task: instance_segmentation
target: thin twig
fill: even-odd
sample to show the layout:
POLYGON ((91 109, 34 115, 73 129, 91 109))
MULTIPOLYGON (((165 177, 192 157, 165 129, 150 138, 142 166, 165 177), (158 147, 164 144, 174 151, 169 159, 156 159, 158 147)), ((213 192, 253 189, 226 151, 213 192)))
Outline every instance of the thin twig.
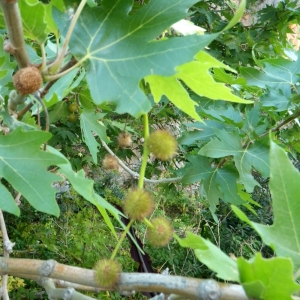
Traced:
MULTIPOLYGON (((132 170, 124 164, 124 162, 115 155, 115 154, 104 141, 100 140, 102 145, 106 150, 109 153, 117 159, 120 166, 128 173, 136 179, 138 179, 140 175, 136 172, 132 170)), ((145 178, 144 181, 147 183, 157 184, 164 183, 169 183, 179 181, 183 178, 181 177, 176 177, 174 178, 165 178, 157 180, 154 180, 145 178)))
MULTIPOLYGON (((285 120, 281 122, 281 123, 271 130, 273 132, 277 132, 280 128, 294 120, 300 116, 300 110, 296 112, 295 113, 285 120)), ((269 131, 268 131, 264 133, 258 138, 261 138, 269 134, 269 131)))
POLYGON ((58 70, 62 63, 69 44, 70 39, 73 32, 78 19, 87 1, 88 0, 81 0, 81 1, 73 17, 67 33, 65 39, 61 52, 53 63, 48 67, 49 73, 52 73, 54 71, 55 74, 57 70, 58 70))
MULTIPOLYGON (((55 79, 57 80, 48 81, 42 89, 40 89, 40 97, 43 98, 44 98, 46 94, 47 94, 49 90, 52 86, 59 78, 55 79)), ((73 57, 72 57, 69 62, 64 65, 60 71, 59 74, 69 69, 77 63, 77 60, 73 57)))
POLYGON ((27 104, 23 109, 18 112, 17 111, 18 120, 20 120, 26 112, 30 110, 30 109, 34 104, 35 103, 31 102, 27 104))

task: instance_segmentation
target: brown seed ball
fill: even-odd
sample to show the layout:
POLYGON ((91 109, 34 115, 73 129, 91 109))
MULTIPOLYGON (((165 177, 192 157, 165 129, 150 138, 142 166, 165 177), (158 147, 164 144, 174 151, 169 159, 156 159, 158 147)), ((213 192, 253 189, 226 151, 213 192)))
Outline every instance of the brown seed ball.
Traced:
POLYGON ((13 82, 14 86, 19 93, 24 95, 33 93, 38 90, 41 86, 43 82, 42 76, 40 72, 36 67, 30 66, 31 67, 26 67, 19 70, 14 74, 13 78, 13 82))
POLYGON ((119 169, 119 165, 118 161, 116 157, 109 154, 106 154, 102 162, 102 165, 105 170, 117 170, 119 169))
POLYGON ((155 157, 161 160, 165 161, 170 159, 174 157, 176 153, 177 149, 177 144, 176 140, 172 134, 165 130, 157 130, 150 134, 146 141, 146 145, 149 151, 154 154, 155 157))
POLYGON ((162 247, 168 244, 171 240, 173 236, 173 228, 169 220, 164 217, 159 217, 152 219, 151 222, 154 228, 148 227, 147 232, 147 238, 152 246, 157 247, 162 247))
POLYGON ((151 196, 150 193, 143 189, 130 189, 125 197, 125 199, 123 205, 124 213, 127 214, 130 219, 137 220, 141 220, 148 216, 153 212, 155 205, 154 201, 153 201, 151 196))
POLYGON ((98 261, 94 268, 94 279, 96 283, 105 288, 110 288, 114 286, 117 282, 119 279, 121 271, 122 273, 122 268, 118 261, 114 260, 107 259, 103 259, 98 261))
POLYGON ((118 136, 117 138, 118 144, 121 148, 131 147, 132 143, 131 134, 125 132, 121 132, 118 136))

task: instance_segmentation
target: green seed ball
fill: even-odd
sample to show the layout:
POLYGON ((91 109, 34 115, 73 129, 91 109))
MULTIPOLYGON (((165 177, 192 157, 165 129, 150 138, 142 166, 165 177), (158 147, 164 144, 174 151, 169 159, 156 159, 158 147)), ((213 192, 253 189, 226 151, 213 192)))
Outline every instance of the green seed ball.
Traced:
POLYGON ((72 114, 69 114, 68 119, 68 121, 72 123, 76 123, 78 120, 78 115, 74 113, 70 113, 72 114))
POLYGON ((176 140, 172 134, 165 130, 157 130, 152 133, 151 134, 146 141, 146 145, 149 151, 154 154, 155 157, 160 160, 165 161, 172 159, 175 155, 177 150, 177 144, 176 140))
POLYGON ((155 247, 162 247, 168 244, 171 240, 172 239, 174 230, 169 220, 164 217, 158 217, 151 220, 153 227, 152 229, 149 225, 147 231, 147 240, 148 238, 150 244, 155 247))
POLYGON ((150 193, 143 189, 130 189, 125 197, 124 204, 123 202, 123 207, 125 214, 127 214, 130 219, 137 220, 141 220, 148 216, 153 212, 155 205, 154 201, 153 201, 151 196, 150 193))
POLYGON ((68 110, 72 113, 79 111, 78 110, 78 105, 76 103, 72 103, 68 106, 68 110))
POLYGON ((119 279, 121 271, 122 273, 122 268, 118 261, 114 260, 107 259, 103 259, 98 261, 94 268, 94 279, 97 284, 102 287, 107 288, 112 288, 117 282, 119 279))

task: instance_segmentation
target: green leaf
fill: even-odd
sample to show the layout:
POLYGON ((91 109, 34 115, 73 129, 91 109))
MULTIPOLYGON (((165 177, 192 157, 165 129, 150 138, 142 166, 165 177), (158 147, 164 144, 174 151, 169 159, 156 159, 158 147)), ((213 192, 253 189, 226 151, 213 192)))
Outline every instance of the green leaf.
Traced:
POLYGON ((50 101, 51 105, 52 105, 56 103, 57 102, 51 103, 53 101, 53 97, 55 97, 55 101, 59 100, 59 101, 63 99, 70 92, 73 80, 78 74, 78 68, 76 68, 60 78, 52 85, 45 97, 46 101, 47 101, 46 106, 50 101), (56 98, 54 95, 55 93, 57 96, 56 98))
POLYGON ((284 95, 283 94, 281 90, 271 90, 269 91, 260 97, 260 101, 261 101, 263 107, 273 107, 274 109, 274 111, 279 111, 277 112, 284 111, 285 111, 291 107, 291 99, 289 99, 284 95))
POLYGON ((157 75, 150 75, 145 78, 145 80, 151 87, 151 91, 155 102, 159 102, 162 96, 164 95, 178 108, 196 120, 201 120, 201 119, 195 110, 195 105, 199 105, 191 99, 187 91, 177 79, 176 76, 166 77, 161 76, 157 75))
POLYGON ((95 193, 93 185, 94 185, 94 181, 89 179, 85 178, 85 174, 83 170, 77 172, 73 171, 72 167, 70 163, 62 154, 52 147, 48 147, 50 152, 60 156, 64 160, 65 164, 59 164, 59 172, 65 176, 70 182, 75 191, 79 194, 86 200, 96 206, 104 219, 107 225, 117 239, 117 236, 113 225, 106 211, 107 210, 120 222, 119 218, 120 212, 103 198, 99 195, 95 193))
POLYGON ((240 219, 246 222, 254 228, 260 235, 264 243, 272 247, 276 253, 277 256, 284 257, 290 257, 296 270, 300 267, 300 220, 299 216, 300 212, 299 194, 300 190, 299 189, 300 175, 298 171, 292 164, 284 150, 271 141, 270 160, 271 171, 270 178, 270 189, 273 203, 274 219, 274 224, 270 226, 263 225, 250 221, 247 216, 234 206, 233 209, 240 219))
POLYGON ((284 96, 288 98, 291 96, 291 86, 293 86, 299 82, 300 66, 300 60, 294 61, 287 60, 280 57, 273 59, 267 59, 260 61, 264 66, 262 67, 262 71, 260 71, 255 68, 241 68, 241 73, 246 80, 248 85, 257 86, 263 88, 270 87, 271 90, 281 90, 284 96))
MULTIPOLYGON (((51 124, 55 123, 60 120, 62 120, 66 121, 68 116, 70 113, 69 109, 68 111, 68 106, 66 102, 65 101, 62 101, 58 102, 54 105, 50 107, 52 108, 48 110, 49 114, 49 121, 51 124)), ((57 99, 57 95, 56 94, 52 95, 57 99)))
POLYGON ((212 68, 223 68, 235 72, 235 71, 215 59, 207 53, 201 50, 195 57, 196 61, 189 62, 176 68, 177 73, 175 75, 167 77, 156 75, 152 75, 145 77, 145 81, 150 84, 151 91, 154 97, 154 102, 159 102, 162 96, 164 95, 176 106, 184 112, 195 119, 200 121, 200 118, 195 110, 195 105, 197 105, 194 101, 190 99, 189 95, 184 87, 179 80, 183 81, 186 85, 198 95, 207 97, 216 100, 224 100, 242 103, 252 103, 252 101, 244 100, 230 93, 230 89, 225 86, 225 84, 215 82, 209 70, 212 68))
POLYGON ((217 273, 216 276, 224 280, 239 282, 239 276, 236 262, 228 256, 216 246, 209 241, 199 236, 194 235, 193 233, 187 232, 187 238, 181 239, 176 235, 174 235, 177 240, 182 247, 187 247, 191 248, 195 250, 195 254, 198 260, 207 265, 209 269, 217 273))
POLYGON ((241 127, 243 123, 243 120, 242 115, 240 111, 235 109, 231 104, 224 103, 223 106, 220 102, 221 105, 212 105, 208 106, 208 109, 202 108, 201 116, 204 112, 204 115, 210 118, 212 118, 222 122, 222 123, 231 125, 235 127, 241 127))
POLYGON ((169 76, 174 74, 176 66, 192 60, 195 54, 206 46, 215 38, 217 34, 197 36, 199 35, 160 40, 155 40, 164 30, 177 21, 188 16, 187 11, 197 0, 172 0, 165 2, 158 0, 153 0, 133 14, 128 14, 132 7, 132 0, 107 0, 101 2, 101 7, 90 8, 86 7, 80 16, 70 41, 70 49, 72 53, 79 62, 85 62, 87 69, 87 79, 94 102, 98 104, 108 101, 116 104, 116 112, 121 113, 127 112, 135 116, 148 112, 150 108, 150 102, 139 87, 140 81, 147 75, 154 74, 165 76, 169 76), (116 20, 123 20, 117 23, 116 20))
POLYGON ((264 121, 267 118, 263 118, 262 113, 261 115, 259 105, 254 105, 254 107, 250 108, 251 107, 247 107, 244 114, 244 119, 245 117, 243 128, 242 127, 243 132, 247 132, 249 134, 254 133, 254 137, 255 139, 259 136, 265 132, 268 125, 268 123, 264 121))
POLYGON ((13 70, 15 69, 16 65, 16 63, 15 62, 11 62, 10 55, 6 52, 4 51, 3 46, 3 42, 4 42, 2 37, 0 37, 0 78, 1 94, 3 98, 5 95, 3 90, 5 90, 3 88, 6 84, 7 83, 11 81, 12 77, 13 70))
POLYGON ((252 175, 252 166, 256 169, 261 173, 263 177, 267 177, 269 174, 269 160, 268 156, 269 148, 267 144, 267 139, 263 139, 256 141, 253 145, 249 144, 243 148, 241 139, 236 132, 229 133, 223 130, 216 130, 216 135, 218 139, 215 138, 205 145, 199 152, 200 155, 202 155, 214 158, 218 158, 233 155, 235 163, 240 175, 240 180, 244 185, 248 192, 252 192, 255 185, 259 185, 254 179, 252 175))
POLYGON ((234 203, 238 205, 243 204, 244 202, 239 195, 237 185, 238 174, 234 168, 227 166, 221 169, 212 167, 208 159, 202 156, 188 156, 187 159, 192 163, 192 167, 188 168, 187 173, 183 176, 182 181, 184 183, 193 183, 197 181, 203 180, 203 184, 202 184, 207 196, 207 198, 210 204, 210 210, 214 213, 217 206, 220 198, 225 202, 234 203))
POLYGON ((238 8, 234 16, 227 26, 223 29, 223 31, 227 30, 231 28, 242 18, 244 13, 246 9, 246 0, 242 0, 240 3, 238 8))
POLYGON ((20 9, 21 14, 24 33, 25 36, 34 40, 36 40, 41 44, 46 40, 47 36, 47 30, 46 32, 47 25, 44 19, 45 17, 45 5, 37 0, 24 0, 18 2, 20 9))
POLYGON ((18 206, 16 204, 13 197, 12 196, 8 190, 0 183, 0 206, 1 210, 5 211, 18 216, 20 215, 20 210, 18 206))
POLYGON ((246 293, 249 298, 254 298, 258 300, 292 300, 292 294, 300 290, 300 285, 296 284, 293 279, 293 268, 291 260, 287 258, 276 258, 266 259, 262 258, 261 253, 257 253, 255 257, 249 261, 247 261, 241 257, 237 259, 237 263, 240 276, 240 281, 246 293))
POLYGON ((101 114, 93 112, 95 111, 93 110, 84 110, 81 115, 80 118, 81 127, 83 135, 83 139, 90 151, 92 156, 95 163, 97 163, 97 155, 99 143, 95 140, 94 134, 98 134, 99 138, 108 143, 110 142, 106 134, 106 127, 98 122, 101 117, 101 114))
POLYGON ((218 130, 224 129, 229 132, 230 132, 236 128, 231 126, 226 126, 226 124, 213 120, 208 120, 204 123, 202 122, 188 123, 186 127, 194 129, 194 130, 183 134, 178 140, 179 144, 189 145, 194 143, 198 141, 209 141, 214 137, 216 136, 215 131, 215 129, 220 129, 218 130))
MULTIPOLYGON (((50 133, 34 131, 24 132, 19 126, 17 129, 5 136, 0 136, 0 176, 6 179, 16 191, 20 192, 34 208, 40 211, 57 216, 59 215, 59 208, 56 202, 55 198, 56 190, 50 185, 54 182, 62 178, 47 171, 47 167, 66 162, 55 154, 48 153, 40 149, 40 145, 47 141, 51 137, 50 133)), ((3 188, 1 192, 3 193, 3 188)))

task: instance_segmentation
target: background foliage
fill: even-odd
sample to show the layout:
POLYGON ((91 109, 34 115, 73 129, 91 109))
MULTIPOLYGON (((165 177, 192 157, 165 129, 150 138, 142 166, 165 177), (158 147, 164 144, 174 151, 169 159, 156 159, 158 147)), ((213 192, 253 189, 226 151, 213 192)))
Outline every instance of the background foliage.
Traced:
MULTIPOLYGON (((296 1, 286 1, 255 12, 255 1, 248 1, 245 12, 233 2, 184 0, 164 2, 160 0, 142 1, 88 1, 77 21, 66 50, 64 46, 78 4, 71 1, 53 0, 49 3, 32 0, 24 0, 20 5, 26 48, 31 62, 42 68, 45 84, 40 93, 46 92, 47 82, 53 81, 43 99, 49 114, 35 102, 26 113, 19 115, 35 98, 31 96, 17 108, 18 119, 10 113, 8 107, 13 87, 11 77, 17 68, 17 61, 2 49, 0 57, 0 81, 2 98, 1 127, 4 135, 0 137, 0 206, 4 211, 10 239, 16 243, 12 257, 51 259, 70 265, 92 269, 99 258, 110 256, 124 227, 120 210, 124 196, 129 187, 137 185, 137 180, 119 168, 119 172, 104 170, 101 163, 109 147, 133 172, 140 172, 144 140, 142 115, 148 114, 151 131, 160 128, 171 132, 178 138, 177 156, 171 162, 161 162, 150 156, 144 177, 154 180, 176 178, 168 183, 144 183, 156 200, 156 208, 151 218, 162 215, 172 220, 176 238, 164 248, 153 248, 145 239, 146 225, 134 224, 134 233, 151 259, 151 267, 159 273, 168 268, 171 274, 236 282, 242 285, 248 296, 257 299, 290 299, 299 292, 299 246, 298 159, 300 149, 299 126, 299 62, 297 45, 287 40, 293 24, 299 24, 299 9, 296 1), (172 24, 184 18, 205 29, 205 35, 182 35, 169 28, 172 24), (132 135, 133 147, 123 149, 118 146, 117 137, 124 130, 132 135), (50 133, 39 129, 36 120, 45 128, 48 116, 50 123, 50 133), (20 206, 15 203, 16 191, 22 194, 20 206), (255 15, 255 22, 245 25, 245 19, 255 15), (70 113, 69 106, 75 103, 78 109, 70 113), (46 142, 48 149, 47 153, 39 146, 46 142), (236 23, 243 16, 242 22, 236 23)), ((46 297, 32 281, 22 282, 14 278, 10 282, 14 299, 46 297)), ((125 272, 136 272, 139 266, 130 253, 133 246, 130 238, 124 241, 117 254, 125 272)), ((100 298, 127 299, 118 293, 101 293, 93 296, 100 298)), ((0 23, 3 44, 7 36, 2 13, 0 23)), ((144 299, 145 295, 135 294, 134 299, 144 299)))

